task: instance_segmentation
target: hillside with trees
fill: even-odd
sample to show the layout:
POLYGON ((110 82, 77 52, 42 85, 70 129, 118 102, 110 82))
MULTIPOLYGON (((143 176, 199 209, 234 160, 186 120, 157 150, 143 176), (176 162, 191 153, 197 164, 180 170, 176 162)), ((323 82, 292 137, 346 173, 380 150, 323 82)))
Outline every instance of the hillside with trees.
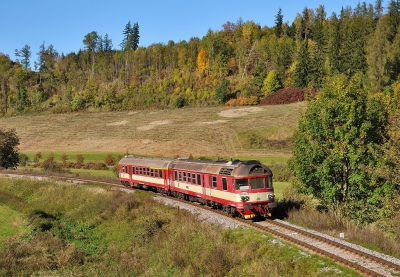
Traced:
POLYGON ((261 26, 253 21, 225 22, 220 30, 210 30, 201 38, 194 37, 189 40, 140 47, 139 23, 128 22, 121 31, 125 37, 116 51, 111 38, 93 31, 82 38, 83 50, 66 54, 58 53, 54 46, 42 44, 35 51, 28 44, 15 51, 18 61, 13 61, 6 55, 0 53, 0 111, 2 115, 41 113, 63 113, 79 111, 106 111, 160 108, 172 108, 231 105, 281 104, 296 101, 309 101, 307 110, 300 120, 299 129, 294 135, 293 158, 289 166, 294 176, 293 183, 299 192, 310 194, 319 200, 320 208, 354 220, 362 224, 379 221, 398 238, 399 223, 388 224, 392 218, 400 219, 399 174, 399 104, 400 82, 400 1, 390 0, 385 8, 380 0, 372 4, 360 3, 355 7, 346 7, 337 13, 327 14, 323 6, 313 9, 305 8, 291 23, 285 22, 282 10, 277 11, 274 27, 261 26), (36 59, 31 53, 38 51, 36 59))
POLYGON ((6 54, 0 54, 0 111, 4 115, 35 113, 48 111, 58 113, 87 110, 119 110, 192 106, 219 105, 227 103, 231 105, 254 105, 281 88, 293 87, 307 90, 324 88, 327 78, 339 74, 344 74, 350 78, 356 74, 362 74, 368 83, 368 93, 383 92, 397 97, 399 88, 400 58, 400 17, 398 1, 391 0, 386 8, 382 6, 382 1, 378 0, 374 4, 360 3, 354 8, 348 6, 337 13, 327 14, 323 5, 314 10, 306 7, 289 23, 284 21, 284 13, 280 8, 275 17, 275 25, 271 27, 262 26, 252 21, 225 22, 220 30, 210 30, 201 38, 194 37, 186 41, 153 44, 147 47, 140 47, 139 23, 128 22, 121 31, 124 36, 123 42, 113 42, 109 36, 92 31, 82 38, 83 50, 66 54, 57 52, 53 44, 36 46, 25 45, 15 51, 17 60, 13 61, 6 54))

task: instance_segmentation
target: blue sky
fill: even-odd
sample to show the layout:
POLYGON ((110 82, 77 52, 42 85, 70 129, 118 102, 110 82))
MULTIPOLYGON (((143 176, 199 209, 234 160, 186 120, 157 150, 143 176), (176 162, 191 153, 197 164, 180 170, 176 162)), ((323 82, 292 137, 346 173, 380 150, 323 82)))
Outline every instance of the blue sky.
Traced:
MULTIPOLYGON (((240 18, 244 21, 252 20, 262 26, 273 27, 277 12, 281 7, 284 21, 292 22, 297 13, 301 13, 305 7, 315 9, 320 5, 324 5, 328 17, 334 12, 339 13, 342 7, 350 6, 354 9, 359 1, 353 0, 310 0, 306 1, 236 0, 206 0, 200 1, 184 0, 116 0, 110 1, 96 0, 0 0, 0 51, 15 61, 15 49, 20 49, 26 44, 31 47, 31 69, 36 59, 39 46, 44 42, 47 48, 51 43, 57 52, 66 54, 83 49, 83 37, 93 30, 104 37, 106 33, 112 41, 114 49, 118 49, 123 37, 122 33, 129 20, 132 24, 137 21, 139 25, 140 40, 139 45, 146 47, 154 43, 166 43, 170 40, 177 42, 184 40, 188 41, 192 37, 202 38, 209 30, 222 30, 221 26, 228 21, 235 22, 240 18)), ((364 2, 374 4, 376 0, 364 2)), ((383 2, 385 8, 388 0, 383 2)))

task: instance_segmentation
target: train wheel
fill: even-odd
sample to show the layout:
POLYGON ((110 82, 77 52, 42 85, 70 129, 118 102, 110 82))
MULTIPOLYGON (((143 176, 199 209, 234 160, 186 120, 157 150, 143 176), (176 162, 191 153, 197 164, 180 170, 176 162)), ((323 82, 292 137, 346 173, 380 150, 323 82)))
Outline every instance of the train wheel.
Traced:
POLYGON ((232 207, 229 207, 229 212, 228 212, 232 217, 236 217, 237 215, 236 208, 232 207))

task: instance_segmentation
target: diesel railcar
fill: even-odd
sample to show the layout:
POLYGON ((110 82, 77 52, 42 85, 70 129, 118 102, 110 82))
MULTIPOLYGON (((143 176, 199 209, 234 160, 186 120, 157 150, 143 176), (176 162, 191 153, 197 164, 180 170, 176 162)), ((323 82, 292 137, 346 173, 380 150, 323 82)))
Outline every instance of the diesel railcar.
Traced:
POLYGON ((139 157, 128 155, 121 159, 119 163, 119 177, 121 184, 126 186, 153 190, 190 201, 194 201, 217 208, 221 209, 233 216, 240 216, 246 219, 250 219, 259 216, 270 217, 276 205, 272 181, 273 174, 267 166, 255 160, 243 161, 239 160, 227 161, 217 161, 186 159, 155 158, 139 157))

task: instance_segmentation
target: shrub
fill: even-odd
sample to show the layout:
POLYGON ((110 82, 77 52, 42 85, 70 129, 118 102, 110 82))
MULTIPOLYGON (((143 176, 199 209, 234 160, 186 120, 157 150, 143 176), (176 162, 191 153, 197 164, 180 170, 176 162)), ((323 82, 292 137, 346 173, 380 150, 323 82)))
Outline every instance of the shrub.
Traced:
POLYGON ((89 163, 84 164, 82 168, 86 169, 97 170, 108 170, 108 168, 105 163, 99 162, 89 162, 89 163))
POLYGON ((36 153, 33 160, 35 163, 38 163, 39 161, 42 157, 42 155, 40 151, 36 153))
POLYGON ((83 155, 79 154, 78 154, 76 159, 76 163, 77 165, 82 166, 84 162, 84 158, 83 155))
POLYGON ((42 166, 43 170, 47 171, 58 172, 63 172, 62 166, 63 165, 54 161, 54 155, 52 152, 47 159, 42 163, 42 166))
POLYGON ((19 153, 19 165, 21 166, 25 166, 27 165, 29 161, 29 157, 25 154, 23 153, 19 153))
POLYGON ((114 166, 116 164, 116 160, 111 154, 107 154, 106 159, 105 157, 104 163, 108 166, 114 166))
MULTIPOLYGON (((290 87, 289 88, 285 88, 277 90, 276 92, 268 96, 262 100, 260 104, 263 105, 271 105, 288 104, 292 103, 305 101, 305 90, 300 88, 290 87)), ((312 89, 310 92, 308 89, 308 94, 307 99, 310 100, 311 98, 315 97, 317 89, 312 89)))
POLYGON ((185 106, 186 104, 186 99, 181 96, 179 96, 175 101, 174 106, 177 108, 181 108, 185 106))

